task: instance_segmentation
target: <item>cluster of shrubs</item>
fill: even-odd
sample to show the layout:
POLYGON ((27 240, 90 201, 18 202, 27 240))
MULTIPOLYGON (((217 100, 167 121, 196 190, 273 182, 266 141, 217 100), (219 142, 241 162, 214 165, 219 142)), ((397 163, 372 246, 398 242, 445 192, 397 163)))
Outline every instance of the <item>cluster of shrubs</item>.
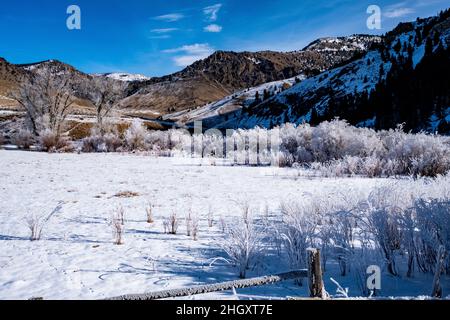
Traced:
MULTIPOLYGON (((279 238, 285 248, 292 268, 305 268, 306 249, 311 246, 321 249, 326 270, 327 261, 331 259, 339 264, 341 275, 345 276, 351 272, 362 280, 361 290, 365 290, 365 271, 369 265, 385 266, 387 272, 394 276, 402 276, 413 277, 417 271, 434 274, 439 257, 438 253, 443 248, 446 253, 450 253, 450 195, 447 187, 450 178, 444 177, 431 183, 423 181, 398 184, 376 189, 367 196, 345 195, 340 201, 337 195, 331 203, 326 195, 313 199, 310 203, 294 205, 290 204, 283 207, 283 221, 278 229, 279 238)), ((445 274, 450 275, 450 260, 447 254, 444 263, 445 274)))
POLYGON ((434 274, 441 252, 447 253, 443 265, 445 274, 450 276, 450 183, 450 177, 446 176, 431 180, 424 178, 418 180, 410 179, 374 189, 367 193, 351 192, 343 194, 339 189, 331 197, 329 193, 312 195, 301 202, 292 201, 282 204, 281 214, 261 215, 259 220, 248 218, 232 223, 227 226, 222 246, 227 256, 237 268, 241 277, 245 277, 245 271, 252 268, 267 257, 274 254, 292 270, 306 269, 307 265, 306 256, 308 248, 317 248, 321 250, 324 271, 327 272, 331 265, 337 265, 342 277, 353 277, 362 294, 368 295, 366 283, 366 269, 372 265, 377 265, 394 277, 400 276, 413 277, 419 273, 434 274))
POLYGON ((217 131, 191 135, 187 130, 149 131, 140 121, 135 120, 124 133, 119 134, 116 126, 108 125, 93 128, 90 136, 83 139, 77 148, 66 138, 56 135, 48 130, 43 131, 37 139, 28 131, 21 130, 13 138, 13 143, 24 149, 28 148, 37 141, 41 150, 50 151, 113 152, 149 151, 158 156, 172 156, 226 158, 237 164, 251 164, 258 165, 276 164, 282 167, 312 168, 325 176, 345 176, 362 175, 372 177, 384 177, 400 175, 429 176, 434 177, 450 172, 450 143, 448 138, 442 136, 423 133, 405 133, 401 127, 387 131, 376 131, 372 129, 353 127, 344 121, 338 120, 322 123, 316 127, 305 124, 299 125, 287 124, 271 130, 259 128, 248 130, 234 130, 224 135, 217 131), (230 148, 233 154, 230 159, 230 148), (264 145, 257 144, 264 141, 264 145))
POLYGON ((163 131, 148 131, 146 127, 138 120, 132 122, 128 129, 122 134, 120 134, 115 126, 111 125, 102 127, 102 130, 96 127, 93 128, 90 136, 85 138, 82 140, 81 151, 86 153, 99 152, 122 152, 145 151, 153 151, 157 155, 169 155, 173 148, 174 142, 172 145, 172 135, 176 135, 177 130, 163 131))
POLYGON ((436 176, 444 174, 450 171, 450 145, 448 139, 441 136, 422 133, 415 134, 405 133, 401 127, 394 130, 384 131, 377 131, 366 128, 359 128, 348 125, 345 121, 336 120, 329 122, 324 122, 316 127, 312 127, 307 124, 296 126, 288 124, 280 128, 281 150, 281 165, 288 166, 304 166, 318 169, 328 175, 340 176, 345 175, 355 175, 359 174, 372 177, 403 175, 428 176, 436 176))

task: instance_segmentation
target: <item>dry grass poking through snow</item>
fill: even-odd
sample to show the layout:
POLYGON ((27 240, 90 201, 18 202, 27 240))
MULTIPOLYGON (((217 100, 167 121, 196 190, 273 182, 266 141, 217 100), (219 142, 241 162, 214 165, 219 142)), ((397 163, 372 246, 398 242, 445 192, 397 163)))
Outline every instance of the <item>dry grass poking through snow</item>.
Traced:
POLYGON ((119 198, 128 198, 139 197, 140 195, 139 193, 130 191, 123 191, 114 195, 114 197, 119 198))

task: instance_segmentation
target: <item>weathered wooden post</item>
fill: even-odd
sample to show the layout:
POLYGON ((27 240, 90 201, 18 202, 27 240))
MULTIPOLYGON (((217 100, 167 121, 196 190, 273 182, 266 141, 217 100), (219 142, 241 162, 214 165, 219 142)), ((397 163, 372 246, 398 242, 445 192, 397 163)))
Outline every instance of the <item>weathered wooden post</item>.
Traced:
POLYGON ((443 271, 444 266, 444 262, 447 254, 444 246, 440 246, 438 253, 436 267, 435 274, 433 282, 433 286, 431 296, 434 298, 442 298, 443 294, 442 289, 440 282, 440 278, 443 271))
POLYGON ((308 271, 309 292, 311 298, 325 298, 325 293, 323 281, 322 271, 320 259, 320 249, 309 248, 307 251, 308 271))

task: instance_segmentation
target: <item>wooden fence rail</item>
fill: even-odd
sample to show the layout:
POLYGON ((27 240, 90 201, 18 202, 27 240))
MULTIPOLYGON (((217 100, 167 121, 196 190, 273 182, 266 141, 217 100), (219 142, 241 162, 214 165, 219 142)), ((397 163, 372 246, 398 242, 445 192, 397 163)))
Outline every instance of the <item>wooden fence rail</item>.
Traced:
POLYGON ((323 287, 322 276, 322 272, 320 260, 320 250, 316 249, 308 249, 308 269, 288 272, 275 275, 226 282, 214 284, 194 286, 188 288, 168 290, 144 294, 137 294, 125 295, 108 299, 109 300, 153 300, 192 296, 195 295, 239 289, 257 286, 261 286, 289 280, 292 280, 302 278, 308 278, 310 296, 313 298, 323 298, 325 291, 323 287))
POLYGON ((300 270, 281 274, 248 279, 239 280, 220 283, 207 285, 203 285, 180 289, 167 290, 145 294, 127 295, 113 298, 108 300, 152 300, 182 297, 230 290, 235 289, 239 289, 257 286, 261 286, 298 278, 306 278, 308 274, 308 270, 300 270))

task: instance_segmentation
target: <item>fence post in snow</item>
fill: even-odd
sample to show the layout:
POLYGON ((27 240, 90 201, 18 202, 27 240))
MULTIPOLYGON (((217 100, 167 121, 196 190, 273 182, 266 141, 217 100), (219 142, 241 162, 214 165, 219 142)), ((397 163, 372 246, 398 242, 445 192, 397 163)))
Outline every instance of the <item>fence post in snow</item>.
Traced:
POLYGON ((307 251, 308 273, 309 292, 311 298, 325 298, 325 291, 323 282, 323 278, 321 264, 320 253, 320 249, 309 248, 307 251))

